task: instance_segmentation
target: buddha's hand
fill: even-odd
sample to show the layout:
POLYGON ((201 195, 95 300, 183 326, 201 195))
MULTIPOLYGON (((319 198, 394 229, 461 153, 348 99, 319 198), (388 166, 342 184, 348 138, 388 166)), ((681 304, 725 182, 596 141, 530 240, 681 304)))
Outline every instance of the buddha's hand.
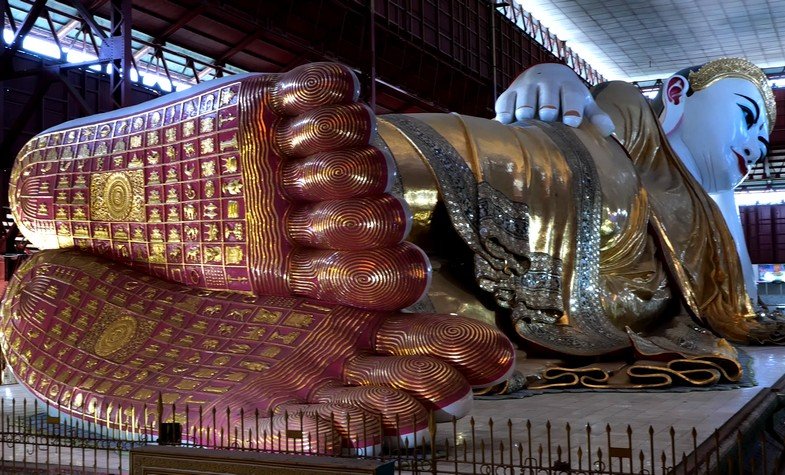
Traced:
POLYGON ((254 446, 325 452, 349 448, 362 451, 378 445, 383 438, 402 438, 411 444, 427 433, 429 411, 440 421, 466 415, 472 402, 472 387, 490 386, 506 379, 513 367, 514 355, 510 341, 494 327, 465 317, 431 314, 412 315, 364 310, 302 298, 258 296, 194 289, 155 278, 115 262, 74 250, 55 250, 36 253, 17 272, 10 283, 0 313, 1 348, 19 381, 41 398, 78 417, 93 419, 117 429, 155 432, 157 398, 163 398, 162 420, 175 420, 185 425, 183 434, 203 444, 211 433, 240 434, 254 446))
POLYGON ((600 109, 583 81, 566 65, 554 63, 544 63, 532 66, 515 79, 508 89, 499 96, 495 104, 496 120, 505 124, 528 119, 539 119, 547 122, 560 121, 571 127, 578 127, 586 117, 605 137, 614 132, 614 126, 609 116, 600 109))

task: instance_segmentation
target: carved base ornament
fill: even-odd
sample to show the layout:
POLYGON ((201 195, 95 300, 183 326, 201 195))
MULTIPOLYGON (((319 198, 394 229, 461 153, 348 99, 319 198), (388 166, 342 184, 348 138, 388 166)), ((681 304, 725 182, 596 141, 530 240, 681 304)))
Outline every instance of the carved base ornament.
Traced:
POLYGON ((427 427, 427 410, 443 419, 467 413, 472 389, 503 383, 513 371, 514 355, 510 341, 493 326, 496 318, 511 319, 516 335, 535 347, 570 355, 600 355, 634 349, 648 359, 712 359, 723 368, 737 364, 733 349, 704 330, 700 345, 664 343, 654 329, 668 327, 680 299, 694 318, 721 335, 740 341, 774 341, 778 327, 754 320, 738 278, 731 237, 714 218, 707 198, 655 142, 637 143, 659 129, 647 122, 630 128, 633 138, 603 139, 589 128, 573 129, 534 121, 515 128, 484 119, 438 114, 376 118, 359 100, 358 80, 347 67, 318 62, 281 74, 246 74, 219 79, 133 107, 70 122, 41 133, 22 148, 12 173, 10 198, 15 220, 28 239, 42 249, 15 274, 2 305, 2 347, 17 377, 40 398, 68 407, 71 413, 114 423, 113 410, 126 426, 143 423, 144 406, 153 407, 161 393, 164 404, 234 407, 267 412, 300 411, 314 430, 334 413, 335 431, 363 447, 394 433, 396 415, 407 415, 404 437, 427 427), (377 432, 359 437, 349 421, 380 420, 377 432), (658 167, 669 170, 671 182, 646 174, 658 167), (405 308, 427 310, 420 314, 395 313, 405 308), (701 249, 686 261, 686 249, 701 249))

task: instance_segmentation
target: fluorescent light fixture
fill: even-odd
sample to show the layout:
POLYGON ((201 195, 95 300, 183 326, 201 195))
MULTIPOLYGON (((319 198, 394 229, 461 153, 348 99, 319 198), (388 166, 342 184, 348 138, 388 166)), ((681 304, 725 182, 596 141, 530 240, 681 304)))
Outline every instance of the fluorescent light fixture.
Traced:
POLYGON ((785 203, 785 191, 772 191, 768 190, 764 191, 759 191, 741 191, 735 192, 735 198, 737 206, 771 205, 785 203))

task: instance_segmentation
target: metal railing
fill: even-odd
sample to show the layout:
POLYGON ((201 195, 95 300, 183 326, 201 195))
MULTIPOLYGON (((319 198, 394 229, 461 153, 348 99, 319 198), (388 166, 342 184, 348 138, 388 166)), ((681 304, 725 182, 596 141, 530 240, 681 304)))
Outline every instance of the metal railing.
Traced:
POLYGON ((528 35, 574 70, 580 76, 590 84, 594 85, 605 81, 605 77, 597 71, 547 28, 543 25, 519 4, 511 0, 507 2, 501 2, 496 5, 498 10, 528 35))
MULTIPOLYGON (((469 474, 574 474, 763 473, 778 473, 782 468, 782 437, 765 430, 750 436, 737 433, 730 446, 716 432, 703 440, 695 429, 679 430, 673 427, 661 432, 652 427, 634 430, 628 425, 620 430, 607 425, 600 430, 568 424, 558 427, 548 422, 539 428, 529 421, 517 426, 510 419, 500 424, 492 419, 481 421, 470 418, 435 425, 433 418, 420 440, 388 435, 386 445, 377 444, 369 447, 361 442, 382 421, 338 421, 335 414, 321 420, 330 432, 319 434, 319 422, 314 433, 303 429, 307 426, 302 412, 283 415, 284 426, 280 425, 280 415, 224 408, 176 408, 172 405, 167 424, 181 424, 182 436, 167 442, 188 447, 343 457, 359 457, 382 461, 395 461, 396 473, 469 474), (355 432, 349 434, 341 428, 351 427, 355 432)), ((0 473, 72 473, 119 474, 128 473, 128 452, 135 447, 162 443, 157 434, 163 412, 160 408, 144 408, 141 415, 119 408, 104 420, 96 416, 81 420, 62 415, 61 408, 29 400, 4 399, 0 404, 0 473)), ((402 416, 396 420, 398 428, 412 425, 402 416)))

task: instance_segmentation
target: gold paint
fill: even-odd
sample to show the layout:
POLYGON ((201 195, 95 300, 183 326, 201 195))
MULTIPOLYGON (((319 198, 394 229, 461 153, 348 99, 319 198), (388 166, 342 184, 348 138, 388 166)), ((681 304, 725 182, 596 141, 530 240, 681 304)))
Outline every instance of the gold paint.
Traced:
POLYGON ((222 187, 222 191, 226 194, 234 196, 242 193, 243 184, 242 184, 241 180, 237 179, 233 179, 224 183, 222 187))
POLYGON ((130 141, 130 148, 140 148, 142 145, 142 135, 140 134, 138 135, 131 136, 130 141))
POLYGON ((197 381, 191 380, 182 380, 173 386, 177 389, 184 390, 193 390, 201 383, 197 381))
POLYGON ((224 174, 232 174, 238 172, 238 159, 236 155, 231 156, 222 158, 222 165, 224 174))
POLYGON ((258 372, 267 370, 270 367, 269 364, 261 362, 254 362, 244 361, 240 363, 240 366, 251 371, 256 371, 258 372))
POLYGON ((213 152, 214 150, 214 142, 212 138, 205 138, 201 140, 201 153, 204 154, 209 154, 213 152))
POLYGON ((238 202, 233 200, 229 200, 227 206, 227 217, 233 219, 238 219, 239 217, 239 206, 238 202))
POLYGON ((210 386, 203 388, 202 391, 218 394, 224 394, 229 391, 230 387, 208 387, 210 386))
POLYGON ((206 246, 204 249, 204 257, 205 263, 216 263, 218 264, 223 263, 223 252, 221 246, 206 246))
POLYGON ((211 202, 204 206, 204 217, 205 217, 209 219, 215 219, 218 215, 218 211, 217 213, 218 207, 212 202, 211 202))
POLYGON ((219 108, 230 104, 235 96, 236 94, 232 89, 227 87, 220 91, 219 102, 219 108))
POLYGON ((201 119, 200 124, 200 129, 201 133, 208 133, 214 131, 214 119, 211 117, 205 117, 201 119))
POLYGON ((221 141, 219 147, 221 152, 229 150, 236 150, 238 147, 238 139, 236 134, 229 139, 221 141))
POLYGON ((126 385, 122 385, 116 389, 113 393, 113 394, 117 396, 124 397, 128 395, 132 389, 132 386, 125 384, 126 385))
POLYGON ((97 356, 104 357, 110 355, 126 345, 132 340, 136 333, 137 327, 137 322, 135 318, 128 315, 123 315, 108 326, 101 335, 96 343, 94 351, 97 356))
POLYGON ((167 169, 166 178, 166 183, 178 182, 177 172, 176 168, 169 168, 167 169))
POLYGON ((231 362, 231 358, 227 356, 219 356, 214 359, 212 364, 216 366, 225 366, 230 360, 231 362))
POLYGON ((121 380, 124 379, 129 376, 130 372, 131 371, 126 368, 121 368, 117 370, 112 374, 113 378, 121 380))
POLYGON ((202 175, 204 177, 211 177, 215 175, 216 171, 216 165, 214 160, 204 161, 201 165, 202 175))
POLYGON ((182 126, 183 130, 183 137, 186 138, 191 136, 195 134, 196 125, 194 120, 189 120, 185 122, 184 122, 182 126))
POLYGON ((152 390, 146 389, 138 389, 131 397, 131 398, 136 400, 143 401, 149 400, 153 397, 154 393, 152 390))
POLYGON ((111 221, 129 221, 140 222, 144 221, 144 179, 142 170, 100 173, 93 174, 91 182, 91 208, 93 216, 98 220, 111 221))
POLYGON ((246 373, 240 372, 233 372, 231 373, 226 373, 222 375, 219 379, 237 382, 244 380, 247 375, 246 373))
POLYGON ((101 383, 93 390, 96 392, 100 394, 107 394, 112 387, 113 383, 109 381, 105 381, 101 383))
POLYGON ((217 348, 219 341, 214 339, 205 339, 202 343, 201 345, 203 349, 209 350, 213 350, 217 348))
POLYGON ((205 198, 212 198, 215 194, 215 187, 212 181, 208 181, 205 183, 204 192, 205 198))
POLYGON ((248 328, 245 333, 240 338, 253 340, 258 341, 266 334, 266 328, 262 327, 258 327, 254 328, 248 328))
POLYGON ((277 356, 280 352, 280 348, 273 346, 266 346, 259 354, 259 356, 267 358, 273 358, 277 356))
POLYGON ((177 132, 176 127, 173 127, 165 129, 165 141, 168 143, 175 142, 177 139, 177 132))
POLYGON ((270 341, 274 340, 278 340, 282 342, 287 345, 292 343, 300 334, 300 332, 293 331, 285 335, 281 335, 277 330, 270 337, 270 341))
POLYGON ((293 312, 284 322, 284 326, 285 325, 291 326, 299 328, 306 328, 313 324, 313 317, 310 315, 297 312, 293 312))
MULTIPOLYGON (((162 222, 161 213, 160 215, 160 210, 156 208, 152 208, 149 213, 148 222, 151 223, 158 223, 162 222)), ((160 229, 154 228, 151 234, 151 241, 162 241, 163 239, 160 229)))
POLYGON ((160 153, 155 150, 151 150, 147 152, 146 160, 149 165, 155 165, 159 163, 160 159, 160 153))
MULTIPOLYGON (((198 236, 198 228, 192 226, 186 225, 184 229, 184 230, 186 237, 189 241, 193 241, 197 240, 198 236)), ((186 211, 186 218, 187 220, 189 215, 186 211)), ((199 250, 197 249, 193 249, 197 251, 199 250)))
MULTIPOLYGON (((238 246, 226 246, 225 250, 226 254, 225 264, 230 265, 234 265, 239 264, 243 261, 244 253, 242 247, 238 246)), ((220 259, 220 255, 216 258, 220 259)), ((210 260, 208 257, 208 263, 210 260)))
POLYGON ((281 312, 274 311, 270 311, 262 308, 260 308, 253 317, 251 321, 254 323, 274 324, 278 322, 281 316, 281 312))
POLYGON ((130 162, 129 163, 129 168, 141 168, 144 166, 144 162, 142 160, 138 155, 138 154, 134 153, 132 158, 130 162))
MULTIPOLYGON (((180 217, 179 210, 177 207, 173 206, 168 208, 167 221, 170 222, 176 222, 180 221, 180 217)), ((170 236, 171 235, 171 231, 177 231, 173 228, 170 232, 170 236)), ((178 241, 175 242, 179 242, 179 235, 178 237, 178 241)))
POLYGON ((190 203, 187 203, 183 208, 184 215, 186 220, 194 220, 197 218, 196 213, 196 209, 194 205, 190 203))
POLYGON ((205 224, 205 241, 209 242, 216 241, 219 233, 217 225, 211 223, 209 224, 205 224))
POLYGON ((196 154, 196 150, 195 143, 193 142, 188 142, 183 144, 183 150, 185 154, 186 158, 193 158, 196 154))
POLYGON ((193 372, 193 376, 198 378, 207 379, 211 379, 218 373, 216 372, 218 371, 207 368, 201 368, 193 372))

